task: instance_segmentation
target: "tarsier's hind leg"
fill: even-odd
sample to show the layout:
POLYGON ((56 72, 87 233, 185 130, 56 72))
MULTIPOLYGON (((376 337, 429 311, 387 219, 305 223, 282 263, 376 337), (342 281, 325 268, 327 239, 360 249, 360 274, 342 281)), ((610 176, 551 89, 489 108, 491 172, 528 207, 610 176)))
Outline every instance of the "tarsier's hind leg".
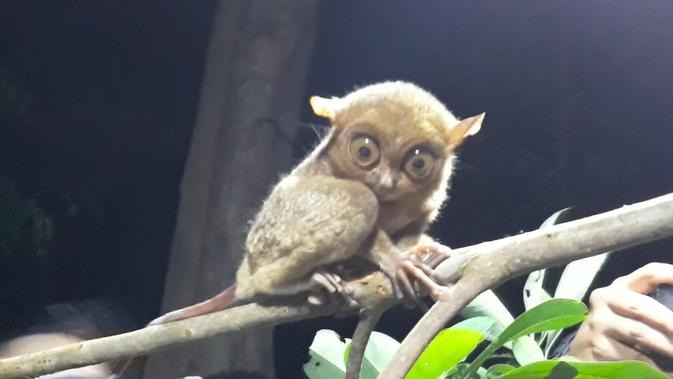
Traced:
POLYGON ((249 282, 257 294, 272 295, 292 294, 313 289, 317 285, 342 296, 348 294, 337 276, 323 269, 330 264, 344 261, 358 253, 364 241, 371 235, 378 216, 378 203, 373 193, 363 183, 326 176, 316 175, 303 177, 289 177, 281 182, 266 201, 254 222, 246 242, 250 278, 249 282))

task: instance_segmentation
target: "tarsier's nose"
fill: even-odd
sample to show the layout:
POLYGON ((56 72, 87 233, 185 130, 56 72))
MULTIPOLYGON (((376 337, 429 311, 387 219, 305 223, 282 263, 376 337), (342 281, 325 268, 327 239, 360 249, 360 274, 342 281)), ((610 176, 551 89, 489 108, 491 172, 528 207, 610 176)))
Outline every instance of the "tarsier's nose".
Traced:
POLYGON ((379 171, 378 180, 375 186, 375 191, 380 199, 384 201, 395 199, 399 196, 399 178, 393 170, 388 169, 384 169, 379 171))
POLYGON ((379 183, 380 188, 385 189, 392 190, 396 188, 398 183, 399 179, 390 169, 387 169, 382 172, 380 176, 379 183))

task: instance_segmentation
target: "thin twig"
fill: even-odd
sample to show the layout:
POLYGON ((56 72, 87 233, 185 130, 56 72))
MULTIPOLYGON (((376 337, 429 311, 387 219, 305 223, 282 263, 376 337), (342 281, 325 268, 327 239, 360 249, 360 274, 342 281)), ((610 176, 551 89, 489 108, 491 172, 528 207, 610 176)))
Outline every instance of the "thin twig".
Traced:
POLYGON ((381 308, 377 308, 369 311, 362 312, 359 319, 350 344, 350 350, 346 367, 345 379, 359 379, 366 347, 373 330, 385 309, 381 308))

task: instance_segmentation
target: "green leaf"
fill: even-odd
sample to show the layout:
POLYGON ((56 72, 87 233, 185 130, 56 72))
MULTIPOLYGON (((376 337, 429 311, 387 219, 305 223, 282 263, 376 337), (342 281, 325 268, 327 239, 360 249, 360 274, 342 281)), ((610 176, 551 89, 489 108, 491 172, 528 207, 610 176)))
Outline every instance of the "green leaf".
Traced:
POLYGON ((500 378, 500 376, 510 371, 515 369, 516 367, 513 366, 508 364, 496 364, 492 366, 487 370, 487 379, 493 379, 500 378))
POLYGON ((606 253, 577 260, 569 263, 565 268, 555 292, 554 297, 559 298, 566 298, 580 300, 583 298, 596 275, 603 265, 610 253, 606 253))
POLYGON ((587 312, 586 306, 582 303, 574 300, 560 299, 553 299, 525 312, 521 315, 510 325, 504 330, 502 334, 485 349, 472 363, 467 374, 474 372, 477 368, 481 366, 486 359, 507 342, 524 335, 541 332, 546 330, 563 328, 574 325, 583 321, 587 312))
MULTIPOLYGON (((592 282, 606 260, 609 256, 610 252, 570 262, 565 268, 562 274, 554 294, 554 298, 562 298, 580 300, 585 296, 592 282)), ((560 330, 544 332, 540 339, 544 347, 545 355, 548 356, 551 350, 561 333, 560 330)))
POLYGON ((371 364, 375 369, 378 375, 388 364, 399 347, 400 343, 393 338, 383 333, 373 331, 365 351, 365 361, 371 364))
POLYGON ((505 372, 497 379, 542 379, 546 378, 555 379, 567 379, 571 378, 582 379, 628 379, 632 378, 636 379, 670 379, 667 375, 656 369, 642 362, 634 361, 604 362, 572 362, 553 360, 539 362, 505 372), (574 369, 575 375, 571 376, 572 372, 570 368, 574 369))
POLYGON ((442 330, 430 343, 417 360, 410 371, 405 378, 408 379, 423 379, 442 378, 460 362, 466 358, 484 339, 484 335, 475 331, 462 329, 455 329, 451 328, 442 330))
POLYGON ((561 361, 557 365, 553 367, 550 374, 545 378, 549 379, 575 379, 578 374, 578 370, 565 362, 561 361))
POLYGON ((493 291, 488 290, 483 292, 479 295, 460 311, 460 315, 465 318, 469 318, 483 316, 491 317, 501 323, 501 325, 506 326, 513 322, 514 318, 497 296, 493 291))
MULTIPOLYGON (((488 316, 481 316, 464 320, 450 327, 453 329, 463 329, 475 331, 481 334, 489 341, 494 341, 502 332, 504 328, 500 322, 488 316)), ((530 336, 523 336, 513 340, 512 349, 515 359, 521 366, 545 359, 542 351, 535 341, 530 336)))
MULTIPOLYGON (((461 312, 462 317, 489 317, 495 320, 499 323, 501 329, 511 324, 515 319, 493 291, 488 290, 482 293, 465 307, 461 312)), ((513 351, 517 362, 523 365, 544 359, 544 354, 535 341, 525 335, 517 341, 517 349, 513 351)), ((514 347, 508 343, 505 347, 510 348, 514 347)), ((494 339, 485 334, 487 338, 492 341, 494 339)))
MULTIPOLYGON (((461 363, 456 366, 456 369, 451 372, 445 379, 459 379, 464 377, 467 373, 468 366, 464 363, 461 363)), ((469 379, 483 379, 487 377, 487 371, 480 367, 476 373, 469 374, 469 379)))
POLYGON ((328 330, 319 330, 309 348, 310 359, 303 367, 304 373, 311 379, 344 379, 346 368, 343 358, 346 345, 334 331, 328 330))
MULTIPOLYGON (((523 296, 524 303, 526 311, 544 302, 552 297, 544 290, 543 285, 546 274, 546 269, 541 269, 530 273, 524 285, 523 296)), ((560 210, 554 213, 545 220, 538 229, 547 228, 556 224, 571 208, 569 207, 560 210)))
POLYGON ((565 215, 572 207, 567 207, 557 211, 551 215, 540 225, 539 229, 543 229, 557 224, 559 221, 563 220, 565 215))
POLYGON ((487 316, 480 316, 467 319, 457 323, 450 327, 450 329, 456 329, 469 330, 481 334, 486 340, 493 341, 501 334, 504 329, 504 326, 494 318, 487 316))
POLYGON ((524 285, 523 296, 524 305, 526 310, 530 309, 550 299, 551 295, 543 288, 543 284, 546 272, 545 268, 540 270, 534 271, 529 274, 524 285))
POLYGON ((524 335, 513 340, 512 347, 512 351, 517 362, 522 366, 546 359, 545 358, 545 354, 532 336, 524 335))

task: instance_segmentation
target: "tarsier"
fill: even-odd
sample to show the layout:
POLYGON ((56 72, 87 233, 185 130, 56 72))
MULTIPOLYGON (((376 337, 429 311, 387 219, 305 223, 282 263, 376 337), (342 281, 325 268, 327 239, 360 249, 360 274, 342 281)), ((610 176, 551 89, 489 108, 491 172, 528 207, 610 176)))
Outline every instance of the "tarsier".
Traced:
POLYGON ((414 84, 397 81, 369 85, 354 91, 341 98, 312 97, 310 102, 315 114, 329 119, 332 128, 319 145, 293 170, 276 185, 258 213, 247 236, 245 255, 236 275, 236 284, 214 297, 201 303, 169 313, 155 320, 150 324, 160 324, 224 309, 233 302, 252 298, 258 295, 290 295, 311 290, 319 286, 331 293, 343 291, 339 276, 325 269, 331 264, 359 255, 372 261, 393 280, 398 293, 411 291, 408 276, 415 278, 423 285, 433 287, 424 272, 410 265, 408 259, 419 249, 432 242, 424 233, 446 199, 449 180, 453 170, 454 152, 467 136, 478 133, 484 114, 458 121, 446 107, 432 95, 414 84))
POLYGON ((446 199, 448 186, 453 169, 455 150, 465 138, 478 132, 484 118, 483 114, 459 121, 432 95, 414 84, 396 81, 369 85, 354 91, 341 98, 312 97, 310 103, 316 115, 328 118, 332 128, 317 147, 295 168, 276 185, 256 216, 247 236, 244 258, 237 272, 235 285, 204 302, 165 314, 150 323, 155 325, 213 312, 257 296, 291 295, 305 292, 314 294, 317 287, 347 299, 348 295, 338 274, 329 269, 335 264, 357 256, 367 259, 392 279, 397 296, 414 297, 410 277, 434 292, 438 287, 428 275, 428 264, 415 258, 418 251, 433 246, 433 241, 424 234, 446 199))

